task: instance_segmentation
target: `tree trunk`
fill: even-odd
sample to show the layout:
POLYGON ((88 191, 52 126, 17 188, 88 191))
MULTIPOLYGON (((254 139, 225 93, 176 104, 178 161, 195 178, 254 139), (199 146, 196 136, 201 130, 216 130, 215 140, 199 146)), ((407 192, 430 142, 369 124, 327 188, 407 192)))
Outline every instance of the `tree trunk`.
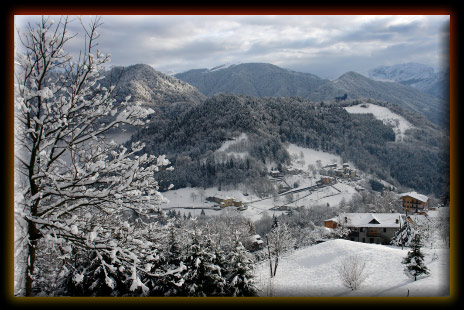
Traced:
POLYGON ((29 245, 28 244, 27 265, 25 271, 25 296, 32 296, 33 278, 34 269, 36 254, 36 250, 38 238, 39 234, 35 224, 29 221, 28 225, 29 245))
POLYGON ((276 256, 275 260, 274 269, 273 276, 274 278, 276 274, 276 270, 278 265, 279 256, 276 256))
POLYGON ((273 275, 272 266, 272 261, 269 245, 268 237, 266 235, 266 239, 268 250, 269 263, 270 267, 270 276, 272 279, 273 275))

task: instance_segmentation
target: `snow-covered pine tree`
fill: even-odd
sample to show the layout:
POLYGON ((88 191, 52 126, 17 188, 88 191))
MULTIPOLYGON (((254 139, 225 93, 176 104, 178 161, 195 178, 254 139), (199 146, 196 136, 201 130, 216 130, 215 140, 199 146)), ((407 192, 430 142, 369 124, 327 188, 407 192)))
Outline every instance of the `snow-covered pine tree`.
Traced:
POLYGON ((167 225, 169 225, 169 232, 167 244, 160 255, 160 266, 154 269, 158 271, 158 277, 147 276, 147 281, 151 290, 150 293, 151 296, 183 296, 184 276, 187 271, 185 266, 183 263, 185 256, 182 245, 179 241, 179 237, 180 229, 175 227, 172 222, 167 225))
POLYGON ((184 276, 185 282, 185 290, 184 294, 187 296, 200 296, 204 297, 209 296, 219 296, 223 295, 225 280, 222 276, 222 271, 220 267, 215 264, 215 256, 213 250, 212 241, 210 237, 202 234, 198 228, 195 228, 192 233, 190 246, 189 246, 185 261, 187 272, 184 276))
POLYGON ((424 263, 424 255, 421 251, 422 244, 420 235, 416 234, 412 240, 410 246, 411 248, 407 255, 403 260, 402 263, 405 264, 405 272, 409 277, 413 277, 415 282, 418 276, 425 275, 430 273, 428 269, 424 263))
POLYGON ((243 246, 238 237, 237 233, 234 234, 234 244, 232 249, 227 258, 227 267, 226 271, 227 285, 227 296, 255 296, 257 292, 253 277, 253 260, 250 254, 243 246))
MULTIPOLYGON (((15 64, 15 277, 15 295, 33 295, 33 285, 40 268, 36 264, 45 243, 56 246, 58 252, 69 254, 66 250, 77 248, 94 251, 104 257, 110 257, 114 254, 121 265, 134 269, 131 276, 134 280, 138 280, 138 272, 144 270, 142 257, 146 249, 137 244, 147 245, 141 233, 137 239, 132 232, 126 241, 116 238, 122 225, 127 224, 125 231, 133 230, 130 223, 125 223, 123 210, 132 210, 145 217, 150 217, 155 207, 163 201, 155 174, 169 165, 169 161, 163 156, 136 155, 145 147, 140 143, 133 143, 129 149, 104 138, 105 132, 122 124, 145 125, 147 116, 154 111, 126 101, 116 104, 113 94, 114 85, 108 89, 100 86, 99 81, 102 77, 103 66, 111 59, 95 48, 98 37, 97 29, 101 24, 101 18, 97 17, 87 26, 81 21, 86 39, 86 46, 76 61, 65 52, 66 44, 74 37, 68 35, 69 18, 62 18, 56 23, 44 17, 33 27, 30 23, 25 31, 18 34, 19 44, 15 64)), ((114 267, 111 263, 107 265, 100 260, 103 269, 114 267)), ((111 287, 112 280, 109 276, 104 281, 111 287)))
POLYGON ((63 290, 62 294, 68 296, 121 296, 130 293, 129 288, 126 281, 127 277, 120 265, 116 264, 111 264, 111 259, 105 255, 104 257, 96 251, 83 251, 80 249, 75 249, 80 253, 74 253, 70 261, 66 265, 70 270, 64 276, 64 282, 62 286, 63 290), (109 266, 113 266, 110 268, 103 268, 102 264, 109 266), (70 266, 74 267, 71 270, 70 266))
POLYGON ((395 233, 392 238, 391 243, 392 245, 404 247, 402 246, 410 246, 411 242, 416 234, 416 231, 413 226, 408 220, 405 221, 403 221, 403 224, 399 230, 395 232, 395 233))

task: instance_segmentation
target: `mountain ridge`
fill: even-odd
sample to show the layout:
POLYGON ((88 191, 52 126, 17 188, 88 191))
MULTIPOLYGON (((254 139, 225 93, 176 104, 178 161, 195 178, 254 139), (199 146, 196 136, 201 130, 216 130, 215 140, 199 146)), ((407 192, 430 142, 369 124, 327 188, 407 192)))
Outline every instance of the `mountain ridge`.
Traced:
POLYGON ((230 93, 240 95, 262 97, 299 97, 316 101, 331 101, 346 94, 351 99, 364 99, 383 100, 422 114, 431 121, 444 127, 448 127, 449 106, 441 100, 410 86, 394 82, 375 81, 365 76, 353 71, 346 72, 334 81, 323 79, 313 74, 299 72, 264 63, 247 63, 226 67, 221 67, 212 71, 205 69, 194 69, 181 73, 176 74, 175 77, 193 85, 207 97, 218 93, 230 93))
POLYGON ((136 64, 128 66, 115 66, 105 72, 105 77, 103 80, 103 85, 108 85, 112 82, 116 82, 116 93, 120 100, 126 96, 131 95, 130 102, 138 102, 145 105, 154 106, 161 104, 170 104, 182 102, 182 103, 197 104, 207 98, 193 86, 185 82, 163 73, 157 71, 149 65, 143 64, 136 64))
POLYGON ((407 85, 427 93, 440 99, 449 100, 449 68, 446 69, 440 72, 436 72, 432 67, 418 63, 405 63, 403 64, 398 64, 390 66, 379 66, 369 70, 368 74, 370 78, 394 81, 404 85, 407 85))

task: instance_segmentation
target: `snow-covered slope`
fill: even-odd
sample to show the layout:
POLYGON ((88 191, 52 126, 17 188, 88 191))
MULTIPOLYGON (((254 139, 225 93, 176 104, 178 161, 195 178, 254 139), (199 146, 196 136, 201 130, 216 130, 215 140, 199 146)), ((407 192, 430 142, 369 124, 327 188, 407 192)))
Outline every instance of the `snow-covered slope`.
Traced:
POLYGON ((116 88, 118 96, 122 98, 131 94, 131 101, 149 105, 158 105, 161 103, 170 103, 183 102, 191 104, 197 104, 206 98, 194 87, 176 78, 155 70, 151 66, 143 64, 138 64, 125 67, 114 67, 105 73, 105 78, 102 84, 109 85, 111 79, 113 84, 118 79, 116 88))
POLYGON ((344 108, 348 113, 365 114, 369 113, 374 115, 375 118, 381 120, 384 124, 392 127, 395 133, 395 141, 399 142, 403 140, 404 134, 407 129, 413 128, 412 124, 403 117, 389 110, 388 108, 379 106, 374 104, 366 103, 363 103, 356 105, 344 108))
MULTIPOLYGON (((407 277, 403 270, 404 266, 401 262, 410 248, 404 248, 373 244, 367 244, 338 239, 297 250, 279 263, 276 276, 272 281, 272 296, 393 296, 406 297, 409 289, 409 296, 449 296, 449 252, 447 248, 440 249, 422 248, 425 255, 425 263, 431 272, 429 276, 415 281, 407 277), (337 273, 337 265, 349 255, 357 255, 366 260, 366 266, 367 278, 359 290, 353 291, 344 287, 337 273), (438 259, 432 260, 434 253, 438 254, 438 259)), ((256 277, 260 290, 260 296, 269 296, 269 263, 265 261, 258 265, 256 271, 256 277)))
POLYGON ((403 83, 403 82, 407 83, 413 87, 414 82, 417 81, 434 78, 435 74, 434 69, 426 65, 417 63, 406 63, 404 64, 398 64, 391 66, 380 66, 373 69, 369 70, 369 77, 378 79, 398 82, 403 83))
POLYGON ((248 155, 248 151, 246 151, 249 139, 248 140, 248 136, 246 133, 242 133, 241 135, 231 140, 229 140, 223 143, 220 148, 215 151, 216 154, 222 152, 226 154, 227 156, 231 156, 232 155, 236 157, 244 158, 248 155))
POLYGON ((435 72, 433 68, 423 64, 415 63, 406 63, 404 64, 398 64, 391 66, 381 66, 371 69, 368 73, 370 78, 383 81, 393 81, 401 84, 410 86, 432 95, 436 97, 444 99, 447 98, 446 91, 449 90, 449 69, 442 72, 435 72))

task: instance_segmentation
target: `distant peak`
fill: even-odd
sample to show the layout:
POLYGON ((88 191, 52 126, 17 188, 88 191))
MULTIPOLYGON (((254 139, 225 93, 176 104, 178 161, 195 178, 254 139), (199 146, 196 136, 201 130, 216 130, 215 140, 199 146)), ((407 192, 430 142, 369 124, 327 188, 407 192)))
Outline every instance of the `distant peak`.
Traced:
POLYGON ((365 76, 359 73, 353 71, 349 71, 345 73, 338 78, 339 79, 356 77, 359 78, 366 78, 365 76))
POLYGON ((135 65, 131 65, 126 68, 130 68, 139 69, 143 68, 150 69, 154 70, 155 69, 151 66, 147 64, 133 64, 135 65))

